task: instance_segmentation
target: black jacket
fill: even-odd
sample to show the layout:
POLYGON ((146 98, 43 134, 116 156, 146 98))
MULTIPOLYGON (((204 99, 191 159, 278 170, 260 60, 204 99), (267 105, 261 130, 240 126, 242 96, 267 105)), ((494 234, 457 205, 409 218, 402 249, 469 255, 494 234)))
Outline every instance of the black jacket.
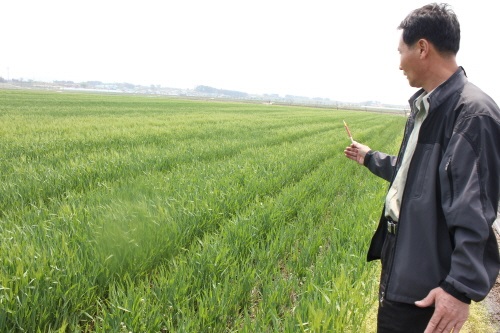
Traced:
MULTIPOLYGON (((500 146, 500 110, 493 100, 468 80, 461 66, 455 74, 433 91, 429 99, 430 105, 428 115, 421 127, 417 144, 409 169, 402 200, 396 239, 395 252, 391 254, 389 262, 384 263, 380 287, 381 296, 393 301, 412 303, 425 297, 433 289, 439 286, 464 302, 483 300, 493 286, 500 269, 499 251, 492 224, 496 218, 499 200, 500 146)), ((412 111, 406 126, 403 142, 397 157, 374 151, 370 151, 365 158, 365 166, 376 175, 392 182, 401 162, 414 121, 413 101, 424 91, 420 90, 409 100, 412 111)), ((368 254, 368 260, 380 259, 383 244, 387 234, 387 223, 383 213, 378 228, 373 237, 368 254)))

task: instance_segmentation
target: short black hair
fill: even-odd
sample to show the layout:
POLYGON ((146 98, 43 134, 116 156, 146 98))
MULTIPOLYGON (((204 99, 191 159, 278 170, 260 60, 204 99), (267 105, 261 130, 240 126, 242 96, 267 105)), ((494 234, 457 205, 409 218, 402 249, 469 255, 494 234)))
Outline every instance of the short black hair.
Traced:
POLYGON ((417 42, 420 39, 425 39, 432 43, 437 50, 442 53, 448 53, 457 54, 460 46, 460 26, 456 15, 446 2, 441 4, 433 3, 424 6, 413 11, 401 22, 397 29, 403 29, 403 41, 410 46, 417 42))

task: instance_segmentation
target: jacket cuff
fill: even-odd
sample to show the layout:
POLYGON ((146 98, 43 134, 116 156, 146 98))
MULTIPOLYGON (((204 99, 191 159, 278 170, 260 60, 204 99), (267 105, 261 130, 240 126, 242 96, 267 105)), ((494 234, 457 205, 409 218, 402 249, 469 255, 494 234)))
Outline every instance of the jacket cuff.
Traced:
POLYGON ((371 160, 372 156, 373 155, 375 151, 373 150, 369 150, 366 154, 364 158, 364 160, 363 164, 365 167, 368 166, 369 161, 371 160))
POLYGON ((445 281, 441 282, 440 287, 446 292, 457 299, 467 304, 471 304, 471 299, 467 297, 464 293, 462 293, 456 289, 453 285, 445 281))

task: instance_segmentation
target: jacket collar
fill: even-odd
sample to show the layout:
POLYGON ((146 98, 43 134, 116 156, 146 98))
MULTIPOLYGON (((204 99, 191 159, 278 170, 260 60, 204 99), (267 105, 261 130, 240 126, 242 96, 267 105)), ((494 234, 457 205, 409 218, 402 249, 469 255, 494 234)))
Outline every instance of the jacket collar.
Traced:
MULTIPOLYGON (((460 65, 456 72, 449 78, 435 89, 429 97, 429 101, 430 105, 429 112, 433 109, 437 107, 445 101, 449 96, 457 91, 462 89, 465 84, 468 80, 464 68, 460 65)), ((424 89, 419 89, 409 100, 410 106, 413 106, 414 102, 424 91, 424 89)))

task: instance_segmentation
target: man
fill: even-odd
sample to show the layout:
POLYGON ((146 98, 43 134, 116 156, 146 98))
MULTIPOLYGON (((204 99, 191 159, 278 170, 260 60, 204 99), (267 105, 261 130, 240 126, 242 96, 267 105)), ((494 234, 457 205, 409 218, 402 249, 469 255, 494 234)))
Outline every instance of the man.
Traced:
POLYGON ((400 67, 412 87, 422 88, 410 98, 411 114, 406 125, 404 137, 398 157, 371 150, 368 146, 355 142, 344 150, 345 155, 391 183, 380 221, 369 248, 368 260, 381 259, 382 267, 378 321, 378 332, 459 332, 468 317, 470 302, 483 300, 492 287, 499 272, 500 262, 496 239, 492 226, 497 214, 499 198, 500 148, 500 110, 492 99, 467 80, 464 69, 455 63, 460 41, 460 27, 456 15, 446 4, 430 4, 411 12, 399 26, 402 31, 399 45, 400 67))

